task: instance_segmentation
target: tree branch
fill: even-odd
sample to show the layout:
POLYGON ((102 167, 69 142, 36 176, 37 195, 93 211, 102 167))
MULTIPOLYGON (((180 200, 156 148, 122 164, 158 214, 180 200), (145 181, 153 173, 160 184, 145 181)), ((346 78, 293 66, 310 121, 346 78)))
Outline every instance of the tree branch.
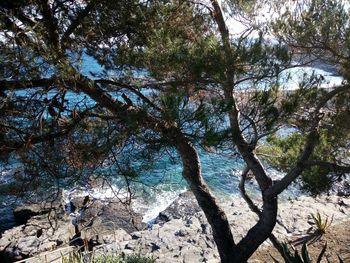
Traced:
POLYGON ((107 84, 116 86, 129 90, 149 105, 155 109, 160 112, 162 112, 162 109, 160 108, 151 101, 136 88, 134 86, 119 82, 111 80, 99 79, 100 80, 95 80, 96 83, 107 84))
POLYGON ((49 87, 53 85, 57 80, 57 79, 53 77, 53 78, 34 79, 32 80, 0 80, 0 92, 4 92, 8 90, 18 90, 30 88, 39 87, 49 87))
MULTIPOLYGON (((249 207, 251 211, 258 215, 259 218, 261 218, 262 214, 260 210, 248 195, 246 192, 245 188, 245 184, 247 177, 248 173, 250 169, 246 166, 242 173, 241 178, 239 185, 240 192, 244 200, 245 200, 249 207)), ((283 247, 276 237, 275 237, 273 233, 271 233, 269 238, 272 243, 281 255, 283 255, 283 247)))
POLYGON ((89 109, 77 114, 77 117, 73 119, 73 122, 63 127, 60 131, 54 132, 48 132, 44 134, 36 135, 29 134, 18 129, 18 128, 13 127, 9 127, 7 128, 12 129, 19 133, 26 134, 22 141, 5 141, 4 145, 0 146, 0 149, 5 152, 11 152, 20 149, 29 145, 45 142, 51 141, 52 140, 66 135, 70 133, 81 121, 83 119, 87 116, 87 114, 90 109, 89 109))
POLYGON ((345 173, 350 173, 350 166, 346 166, 338 165, 338 164, 325 161, 317 160, 311 160, 305 162, 305 166, 308 167, 317 166, 328 169, 334 172, 345 173))
POLYGON ((94 6, 95 6, 96 2, 95 0, 91 0, 84 9, 79 12, 76 17, 71 23, 67 29, 64 33, 61 39, 61 41, 64 45, 66 41, 67 41, 69 37, 76 29, 81 23, 84 18, 88 15, 94 6))
POLYGON ((41 0, 41 6, 44 23, 45 23, 48 31, 48 41, 50 45, 51 45, 58 51, 60 46, 60 42, 58 30, 57 26, 57 22, 54 16, 53 12, 51 8, 48 0, 41 0))
POLYGON ((265 195, 271 198, 276 196, 284 190, 300 175, 307 166, 306 164, 318 142, 319 134, 318 128, 320 120, 321 120, 320 111, 333 97, 344 92, 350 92, 350 84, 335 87, 334 89, 323 96, 317 105, 313 113, 314 117, 311 125, 311 129, 307 137, 306 142, 304 148, 295 164, 283 178, 265 191, 265 195))

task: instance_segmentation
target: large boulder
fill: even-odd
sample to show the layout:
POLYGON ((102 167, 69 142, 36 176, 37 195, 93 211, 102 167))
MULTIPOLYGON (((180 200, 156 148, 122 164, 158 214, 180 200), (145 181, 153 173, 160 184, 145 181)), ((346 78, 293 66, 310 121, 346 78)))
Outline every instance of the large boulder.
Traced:
POLYGON ((47 251, 68 243, 71 236, 74 230, 73 230, 69 216, 62 214, 60 215, 53 213, 38 215, 32 217, 24 224, 5 231, 0 240, 0 257, 4 260, 1 262, 13 262, 14 260, 18 260, 30 257, 41 252, 47 251))
POLYGON ((116 200, 107 202, 99 200, 94 200, 87 203, 83 206, 75 210, 79 214, 75 220, 75 241, 80 243, 79 238, 88 240, 90 246, 94 246, 105 243, 109 240, 111 240, 111 235, 115 236, 119 229, 123 229, 127 234, 144 229, 148 226, 142 222, 142 216, 136 213, 128 206, 116 200))
POLYGON ((155 221, 155 223, 167 222, 173 219, 178 219, 183 218, 187 216, 191 216, 198 212, 202 211, 201 210, 192 192, 188 191, 179 195, 164 211, 160 212, 158 216, 155 221))
POLYGON ((53 212, 56 215, 60 214, 64 214, 65 209, 64 206, 63 191, 59 191, 53 195, 42 197, 42 201, 38 201, 34 203, 27 203, 16 207, 13 212, 16 224, 19 225, 26 224, 28 220, 34 216, 48 214, 53 212))

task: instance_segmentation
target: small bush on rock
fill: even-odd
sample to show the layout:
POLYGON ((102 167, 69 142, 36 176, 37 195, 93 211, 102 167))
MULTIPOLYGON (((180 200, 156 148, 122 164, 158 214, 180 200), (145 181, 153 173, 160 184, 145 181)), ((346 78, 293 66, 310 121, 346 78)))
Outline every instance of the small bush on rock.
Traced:
POLYGON ((318 230, 315 230, 321 234, 325 234, 328 227, 331 225, 332 221, 333 220, 329 221, 328 218, 328 216, 324 221, 322 218, 319 212, 318 212, 314 215, 315 214, 311 214, 312 217, 316 225, 317 229, 318 230))

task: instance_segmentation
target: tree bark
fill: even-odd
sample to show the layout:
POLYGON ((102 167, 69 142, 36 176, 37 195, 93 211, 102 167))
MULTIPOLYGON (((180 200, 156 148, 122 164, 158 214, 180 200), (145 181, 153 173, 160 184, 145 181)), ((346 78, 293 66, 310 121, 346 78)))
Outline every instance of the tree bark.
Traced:
POLYGON ((214 240, 217 246, 222 263, 241 262, 244 261, 234 260, 235 245, 231 229, 224 211, 219 206, 215 198, 210 192, 209 188, 204 181, 201 174, 201 167, 199 157, 195 148, 189 139, 177 128, 175 124, 168 123, 157 119, 152 116, 133 107, 127 107, 118 101, 108 95, 96 85, 92 85, 86 82, 80 82, 77 86, 83 92, 118 116, 122 119, 128 118, 133 115, 138 117, 138 125, 151 129, 162 134, 177 150, 182 160, 183 166, 183 176, 187 182, 197 201, 212 228, 214 240))
POLYGON ((223 45, 223 50, 225 53, 227 59, 226 64, 225 80, 223 82, 223 87, 226 103, 230 107, 228 115, 232 134, 232 141, 239 151, 248 167, 253 173, 262 193, 262 197, 263 205, 260 218, 256 224, 250 229, 245 237, 233 248, 233 252, 231 262, 246 262, 249 258, 264 241, 270 236, 277 221, 277 196, 266 196, 264 192, 272 186, 272 180, 267 174, 265 168, 256 155, 254 151, 254 145, 250 145, 243 136, 240 126, 240 113, 234 96, 233 91, 235 85, 234 80, 235 73, 234 64, 230 61, 233 56, 233 50, 230 41, 229 31, 226 25, 224 17, 220 6, 217 0, 212 0, 211 2, 215 12, 214 18, 217 23, 223 45))
POLYGON ((188 183, 191 190, 194 194, 199 205, 204 212, 208 221, 212 228, 214 240, 217 245, 218 250, 222 263, 237 262, 241 261, 233 261, 234 255, 234 248, 236 247, 228 220, 223 210, 219 206, 214 196, 210 192, 201 175, 201 168, 199 158, 196 149, 188 139, 181 134, 176 134, 175 146, 181 157, 183 165, 183 176, 188 183))

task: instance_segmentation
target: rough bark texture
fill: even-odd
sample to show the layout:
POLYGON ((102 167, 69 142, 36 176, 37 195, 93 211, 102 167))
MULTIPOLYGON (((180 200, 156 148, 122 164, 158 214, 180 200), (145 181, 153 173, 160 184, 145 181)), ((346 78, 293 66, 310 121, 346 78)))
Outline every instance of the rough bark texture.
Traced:
POLYGON ((218 206, 217 202, 210 192, 201 175, 201 168, 197 152, 189 140, 179 134, 176 141, 176 147, 181 156, 183 165, 183 174, 196 198, 197 202, 204 212, 208 221, 212 228, 213 232, 213 236, 218 248, 221 260, 221 262, 232 262, 233 254, 235 245, 230 227, 226 216, 223 210, 218 206))

